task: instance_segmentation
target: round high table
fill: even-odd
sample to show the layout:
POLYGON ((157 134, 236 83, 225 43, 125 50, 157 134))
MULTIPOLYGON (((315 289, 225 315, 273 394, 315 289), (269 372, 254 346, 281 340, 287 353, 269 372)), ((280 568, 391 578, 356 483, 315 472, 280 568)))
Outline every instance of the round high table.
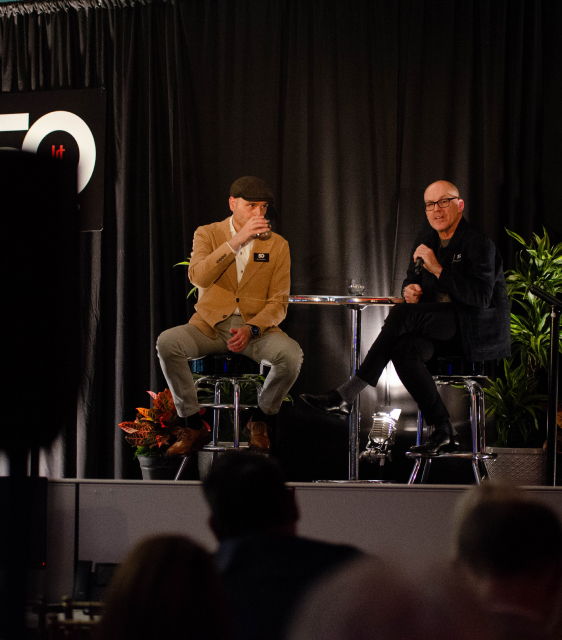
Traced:
MULTIPOLYGON (((350 377, 355 374, 360 364, 361 348, 361 312, 368 306, 392 306, 398 302, 402 302, 402 298, 355 296, 299 295, 293 295, 289 297, 289 303, 300 304, 308 304, 336 306, 344 306, 350 309, 352 315, 351 332, 350 377)), ((358 395, 353 404, 349 416, 349 481, 358 481, 359 459, 359 433, 360 411, 360 400, 358 395)))

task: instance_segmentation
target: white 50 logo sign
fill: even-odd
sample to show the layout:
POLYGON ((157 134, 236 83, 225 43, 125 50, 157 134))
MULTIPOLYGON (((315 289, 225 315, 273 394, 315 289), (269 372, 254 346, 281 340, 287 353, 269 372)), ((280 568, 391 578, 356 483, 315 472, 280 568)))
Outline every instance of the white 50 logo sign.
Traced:
POLYGON ((28 131, 23 141, 21 150, 35 153, 43 139, 49 134, 56 131, 64 131, 71 135, 77 143, 79 154, 79 161, 77 170, 78 176, 78 194, 84 189, 90 180, 93 173, 96 161, 96 147, 93 135, 89 127, 79 116, 67 111, 53 111, 40 118, 29 128, 29 113, 22 113, 0 114, 0 131, 28 131))

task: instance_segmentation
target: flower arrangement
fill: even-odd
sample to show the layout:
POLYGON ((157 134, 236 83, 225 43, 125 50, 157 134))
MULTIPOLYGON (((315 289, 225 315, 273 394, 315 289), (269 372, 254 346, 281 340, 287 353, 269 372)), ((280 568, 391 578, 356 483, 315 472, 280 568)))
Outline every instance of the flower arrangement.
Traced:
POLYGON ((151 409, 143 408, 137 408, 137 414, 134 422, 126 421, 118 425, 126 433, 125 440, 135 447, 135 457, 142 455, 156 457, 162 457, 170 445, 174 443, 180 428, 184 426, 182 418, 178 416, 170 390, 166 389, 160 393, 148 392, 152 399, 153 405, 151 409))

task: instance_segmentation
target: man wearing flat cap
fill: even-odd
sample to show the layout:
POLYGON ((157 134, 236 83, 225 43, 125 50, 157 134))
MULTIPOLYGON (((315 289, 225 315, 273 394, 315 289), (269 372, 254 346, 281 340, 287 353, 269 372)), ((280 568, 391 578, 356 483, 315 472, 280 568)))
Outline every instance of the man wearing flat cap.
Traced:
POLYGON ((257 362, 264 361, 271 365, 260 396, 258 409, 254 410, 245 430, 250 440, 250 449, 266 452, 270 450, 268 431, 274 426, 282 401, 297 378, 302 362, 303 354, 298 344, 280 329, 279 325, 286 315, 290 288, 290 256, 288 243, 283 237, 270 231, 266 215, 268 206, 274 202, 273 193, 262 179, 251 176, 238 178, 231 186, 229 204, 232 215, 223 221, 201 226, 196 230, 188 273, 190 281, 198 287, 199 293, 196 311, 187 324, 164 331, 158 338, 157 349, 162 369, 172 394, 179 416, 185 418, 185 425, 174 444, 168 450, 167 455, 186 455, 190 450, 200 448, 210 441, 210 435, 199 414, 199 405, 188 361, 211 354, 241 353, 257 362))

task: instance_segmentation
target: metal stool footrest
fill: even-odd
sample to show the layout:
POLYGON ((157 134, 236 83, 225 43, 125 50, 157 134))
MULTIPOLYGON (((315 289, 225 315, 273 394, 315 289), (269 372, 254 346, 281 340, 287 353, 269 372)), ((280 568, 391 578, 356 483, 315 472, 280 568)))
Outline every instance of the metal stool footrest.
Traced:
MULTIPOLYGON (((438 454, 432 454, 407 452, 405 456, 416 461, 409 479, 408 484, 414 484, 420 469, 423 465, 422 473, 420 482, 423 483, 427 481, 432 460, 436 458, 448 458, 471 459, 475 479, 478 485, 486 475, 486 471, 481 461, 488 459, 491 454, 485 453, 485 417, 484 394, 482 387, 476 379, 480 376, 438 375, 432 377, 438 386, 452 385, 464 387, 470 394, 470 416, 472 451, 445 452, 438 454)), ((418 411, 418 420, 417 445, 421 444, 423 428, 423 415, 418 411)))
POLYGON ((497 454, 480 453, 464 452, 450 452, 433 454, 406 452, 405 456, 412 459, 423 458, 458 458, 479 460, 496 459, 497 454))
MULTIPOLYGON (((236 404, 223 404, 205 403, 201 403, 198 405, 202 408, 211 408, 220 410, 225 409, 236 409, 236 404)), ((243 410, 257 407, 257 405, 254 404, 250 405, 238 405, 238 410, 243 410)))
POLYGON ((208 403, 200 403, 200 407, 213 409, 214 416, 213 423, 213 436, 212 445, 217 446, 218 440, 219 410, 234 410, 234 448, 239 448, 239 414, 241 410, 256 408, 258 404, 240 404, 240 390, 241 384, 250 384, 254 385, 258 400, 262 390, 262 384, 250 376, 204 376, 195 382, 196 389, 199 389, 200 385, 205 383, 214 385, 214 402, 208 403), (234 402, 221 402, 221 387, 226 383, 231 384, 233 389, 234 402))
MULTIPOLYGON (((235 449, 233 442, 218 442, 218 445, 209 444, 204 446, 200 451, 217 451, 221 452, 233 449, 235 449)), ((238 449, 247 449, 249 445, 245 442, 241 442, 243 443, 239 443, 238 449)))
MULTIPOLYGON (((204 375, 195 381, 196 392, 203 383, 214 387, 214 402, 207 402, 198 404, 202 408, 213 409, 212 443, 204 446, 200 451, 208 451, 209 453, 226 451, 228 449, 238 449, 242 447, 239 440, 240 420, 240 411, 247 409, 257 408, 258 404, 240 404, 241 385, 247 384, 254 385, 258 400, 262 390, 261 382, 253 378, 251 374, 229 375, 217 374, 219 375, 204 375), (232 443, 219 442, 219 419, 221 410, 233 410, 234 440, 232 443), (224 390, 224 384, 232 384, 233 396, 233 402, 221 402, 221 394, 224 390)), ((187 460, 187 456, 182 462, 174 480, 180 479, 187 460)), ((236 367, 237 357, 228 356, 228 360, 236 367)), ((216 356, 215 360, 220 360, 220 356, 216 356)))

